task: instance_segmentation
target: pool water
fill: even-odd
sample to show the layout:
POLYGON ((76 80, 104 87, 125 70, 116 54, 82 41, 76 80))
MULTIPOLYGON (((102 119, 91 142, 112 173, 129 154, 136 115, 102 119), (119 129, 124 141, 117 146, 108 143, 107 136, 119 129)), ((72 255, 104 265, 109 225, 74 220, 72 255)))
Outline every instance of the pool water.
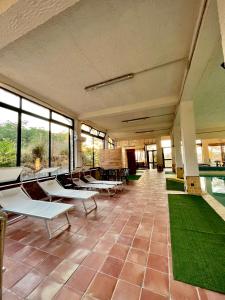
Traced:
POLYGON ((225 177, 200 177, 201 182, 201 186, 202 190, 207 192, 220 202, 221 204, 225 206, 225 177))

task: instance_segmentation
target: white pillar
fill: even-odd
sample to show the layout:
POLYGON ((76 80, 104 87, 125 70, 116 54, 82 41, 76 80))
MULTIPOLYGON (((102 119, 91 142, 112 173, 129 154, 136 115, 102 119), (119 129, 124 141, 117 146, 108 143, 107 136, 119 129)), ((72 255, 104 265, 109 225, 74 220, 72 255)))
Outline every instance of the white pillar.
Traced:
POLYGON ((182 178, 184 177, 183 164, 181 152, 181 131, 179 126, 178 125, 174 127, 173 133, 174 133, 173 137, 174 141, 174 146, 176 169, 176 173, 178 178, 182 178))
POLYGON ((180 127, 176 126, 175 128, 174 126, 174 139, 175 155, 176 163, 176 167, 182 167, 183 169, 183 164, 181 152, 181 132, 180 127))
POLYGON ((202 153, 203 163, 208 164, 210 164, 209 155, 208 146, 208 142, 206 140, 202 140, 202 153))
POLYGON ((225 61, 225 1, 223 0, 217 0, 218 14, 219 18, 219 22, 221 37, 222 47, 223 51, 224 63, 225 61))
POLYGON ((173 133, 170 134, 171 144, 171 150, 172 166, 172 170, 175 174, 176 170, 176 166, 175 153, 174 140, 173 133))
POLYGON ((194 119, 193 102, 191 101, 183 101, 180 105, 180 118, 181 132, 183 151, 184 166, 184 170, 186 185, 188 192, 192 194, 201 194, 201 189, 200 185, 199 172, 197 157, 196 146, 195 121, 194 119))
POLYGON ((161 146, 161 137, 159 137, 156 139, 157 151, 157 170, 159 171, 163 171, 163 150, 161 146))

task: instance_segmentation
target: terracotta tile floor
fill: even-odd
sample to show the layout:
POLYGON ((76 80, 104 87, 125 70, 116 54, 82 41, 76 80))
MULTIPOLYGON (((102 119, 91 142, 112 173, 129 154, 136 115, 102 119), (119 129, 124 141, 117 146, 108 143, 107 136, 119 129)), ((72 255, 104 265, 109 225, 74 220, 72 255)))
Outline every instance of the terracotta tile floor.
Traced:
MULTIPOLYGON (((75 210, 70 213, 71 224, 71 230, 65 232, 55 239, 50 241, 47 238, 44 225, 40 221, 26 218, 8 227, 6 240, 4 264, 6 268, 4 279, 3 299, 41 299, 45 300, 52 299, 83 299, 88 300, 95 299, 106 300, 110 299, 117 300, 146 300, 169 299, 180 300, 184 299, 213 300, 220 300, 225 299, 224 295, 198 288, 173 280, 168 218, 167 194, 165 190, 165 174, 158 174, 154 171, 145 171, 141 179, 126 186, 126 191, 114 197, 101 196, 98 200, 98 211, 90 214, 87 218, 83 215, 82 206, 78 203, 75 210)), ((58 224, 64 221, 63 218, 56 220, 58 224)))

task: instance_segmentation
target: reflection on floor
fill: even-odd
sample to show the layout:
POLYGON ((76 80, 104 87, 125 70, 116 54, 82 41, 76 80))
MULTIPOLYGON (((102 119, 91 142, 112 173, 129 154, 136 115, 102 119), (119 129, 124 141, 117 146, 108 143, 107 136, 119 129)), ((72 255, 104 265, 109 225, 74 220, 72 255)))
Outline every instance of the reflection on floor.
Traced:
POLYGON ((211 195, 216 199, 223 205, 225 206, 225 177, 221 177, 217 176, 219 177, 201 177, 201 186, 203 191, 205 191, 211 195))
POLYGON ((4 263, 6 270, 4 277, 4 294, 3 299, 76 299, 99 299, 103 300, 112 299, 134 300, 165 299, 206 299, 225 299, 224 295, 201 289, 173 280, 171 255, 169 238, 167 194, 165 188, 165 174, 157 174, 155 170, 146 171, 140 179, 127 186, 126 191, 116 197, 108 198, 104 197, 98 200, 99 209, 97 214, 92 213, 86 219, 83 215, 79 205, 71 215, 72 226, 70 231, 51 241, 47 240, 45 229, 39 221, 34 221, 28 218, 8 227, 7 234, 4 263))

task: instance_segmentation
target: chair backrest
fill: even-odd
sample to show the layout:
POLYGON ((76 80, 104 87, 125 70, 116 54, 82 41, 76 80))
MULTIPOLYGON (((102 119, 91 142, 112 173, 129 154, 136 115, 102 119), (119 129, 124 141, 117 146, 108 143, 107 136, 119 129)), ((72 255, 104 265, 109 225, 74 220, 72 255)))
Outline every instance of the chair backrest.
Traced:
POLYGON ((5 168, 0 168, 0 182, 3 182, 16 181, 20 174, 23 168, 24 167, 3 167, 5 168))
POLYGON ((0 191, 0 204, 3 208, 8 207, 11 205, 20 205, 22 202, 31 200, 23 191, 20 187, 15 187, 17 188, 13 188, 0 191))
POLYGON ((80 187, 85 185, 85 182, 78 178, 73 178, 73 182, 76 186, 80 186, 80 187))
POLYGON ((43 190, 48 194, 50 195, 52 194, 56 194, 54 193, 65 191, 65 189, 60 185, 56 179, 52 179, 54 180, 47 180, 43 182, 38 182, 38 183, 43 190))
POLYGON ((96 179, 90 175, 85 175, 84 177, 88 182, 92 182, 97 180, 96 179))

